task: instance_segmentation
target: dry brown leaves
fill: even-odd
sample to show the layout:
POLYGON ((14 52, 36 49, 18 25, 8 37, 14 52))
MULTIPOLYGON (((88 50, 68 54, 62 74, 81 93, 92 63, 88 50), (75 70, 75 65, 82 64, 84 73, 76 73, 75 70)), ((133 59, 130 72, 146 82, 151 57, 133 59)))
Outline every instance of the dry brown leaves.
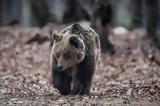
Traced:
POLYGON ((48 36, 50 30, 56 28, 52 27, 36 28, 4 27, 0 29, 0 96, 0 103, 13 105, 14 104, 24 104, 28 105, 32 104, 39 105, 57 105, 61 104, 66 105, 81 105, 85 104, 94 105, 102 105, 106 104, 111 105, 117 104, 117 103, 122 105, 127 103, 134 104, 149 104, 149 102, 153 102, 158 106, 158 102, 160 99, 160 66, 157 65, 156 62, 152 61, 146 57, 143 53, 141 49, 143 38, 141 35, 145 34, 140 30, 131 32, 127 32, 125 36, 125 34, 110 36, 112 41, 116 48, 116 52, 114 55, 102 54, 102 60, 100 66, 98 70, 96 70, 92 86, 91 93, 89 96, 61 96, 56 89, 53 88, 50 82, 50 72, 49 63, 50 45, 49 40, 39 45, 36 41, 29 44, 25 43, 31 38, 34 37, 37 33, 43 36, 48 36))

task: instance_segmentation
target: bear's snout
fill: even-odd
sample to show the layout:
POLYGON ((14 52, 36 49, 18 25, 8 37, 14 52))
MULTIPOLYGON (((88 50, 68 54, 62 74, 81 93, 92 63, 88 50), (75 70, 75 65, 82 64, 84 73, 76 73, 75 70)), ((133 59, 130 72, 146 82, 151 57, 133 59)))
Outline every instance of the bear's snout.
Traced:
POLYGON ((62 71, 63 69, 63 65, 57 65, 57 67, 58 71, 62 71))

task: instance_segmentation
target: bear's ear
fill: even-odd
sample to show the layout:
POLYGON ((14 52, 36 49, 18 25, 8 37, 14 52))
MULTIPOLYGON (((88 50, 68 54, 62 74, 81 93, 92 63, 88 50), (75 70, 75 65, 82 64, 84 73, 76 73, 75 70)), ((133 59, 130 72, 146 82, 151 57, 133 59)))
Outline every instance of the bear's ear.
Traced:
POLYGON ((70 44, 74 47, 78 49, 83 49, 83 44, 81 40, 76 36, 72 36, 71 38, 70 36, 70 44))
POLYGON ((62 39, 62 35, 61 35, 56 31, 54 31, 52 32, 50 37, 53 42, 55 40, 57 42, 61 40, 62 39))

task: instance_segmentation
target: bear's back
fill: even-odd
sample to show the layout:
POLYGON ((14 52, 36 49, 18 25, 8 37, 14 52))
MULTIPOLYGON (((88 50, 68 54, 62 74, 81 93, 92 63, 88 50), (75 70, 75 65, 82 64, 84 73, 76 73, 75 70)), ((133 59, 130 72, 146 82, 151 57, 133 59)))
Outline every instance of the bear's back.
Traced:
POLYGON ((83 40, 85 45, 86 55, 94 55, 95 60, 97 60, 99 58, 100 52, 100 45, 99 36, 97 34, 90 26, 86 25, 82 25, 75 23, 77 24, 73 24, 66 28, 60 32, 63 36, 65 36, 69 34, 74 34, 76 35, 83 40))

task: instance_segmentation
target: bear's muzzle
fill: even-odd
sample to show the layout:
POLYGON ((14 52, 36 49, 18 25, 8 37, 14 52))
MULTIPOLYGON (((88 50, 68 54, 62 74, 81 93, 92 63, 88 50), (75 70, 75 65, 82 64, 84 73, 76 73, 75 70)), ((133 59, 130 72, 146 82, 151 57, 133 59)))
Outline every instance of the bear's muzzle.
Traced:
POLYGON ((63 71, 63 65, 57 65, 57 70, 59 71, 63 71))

